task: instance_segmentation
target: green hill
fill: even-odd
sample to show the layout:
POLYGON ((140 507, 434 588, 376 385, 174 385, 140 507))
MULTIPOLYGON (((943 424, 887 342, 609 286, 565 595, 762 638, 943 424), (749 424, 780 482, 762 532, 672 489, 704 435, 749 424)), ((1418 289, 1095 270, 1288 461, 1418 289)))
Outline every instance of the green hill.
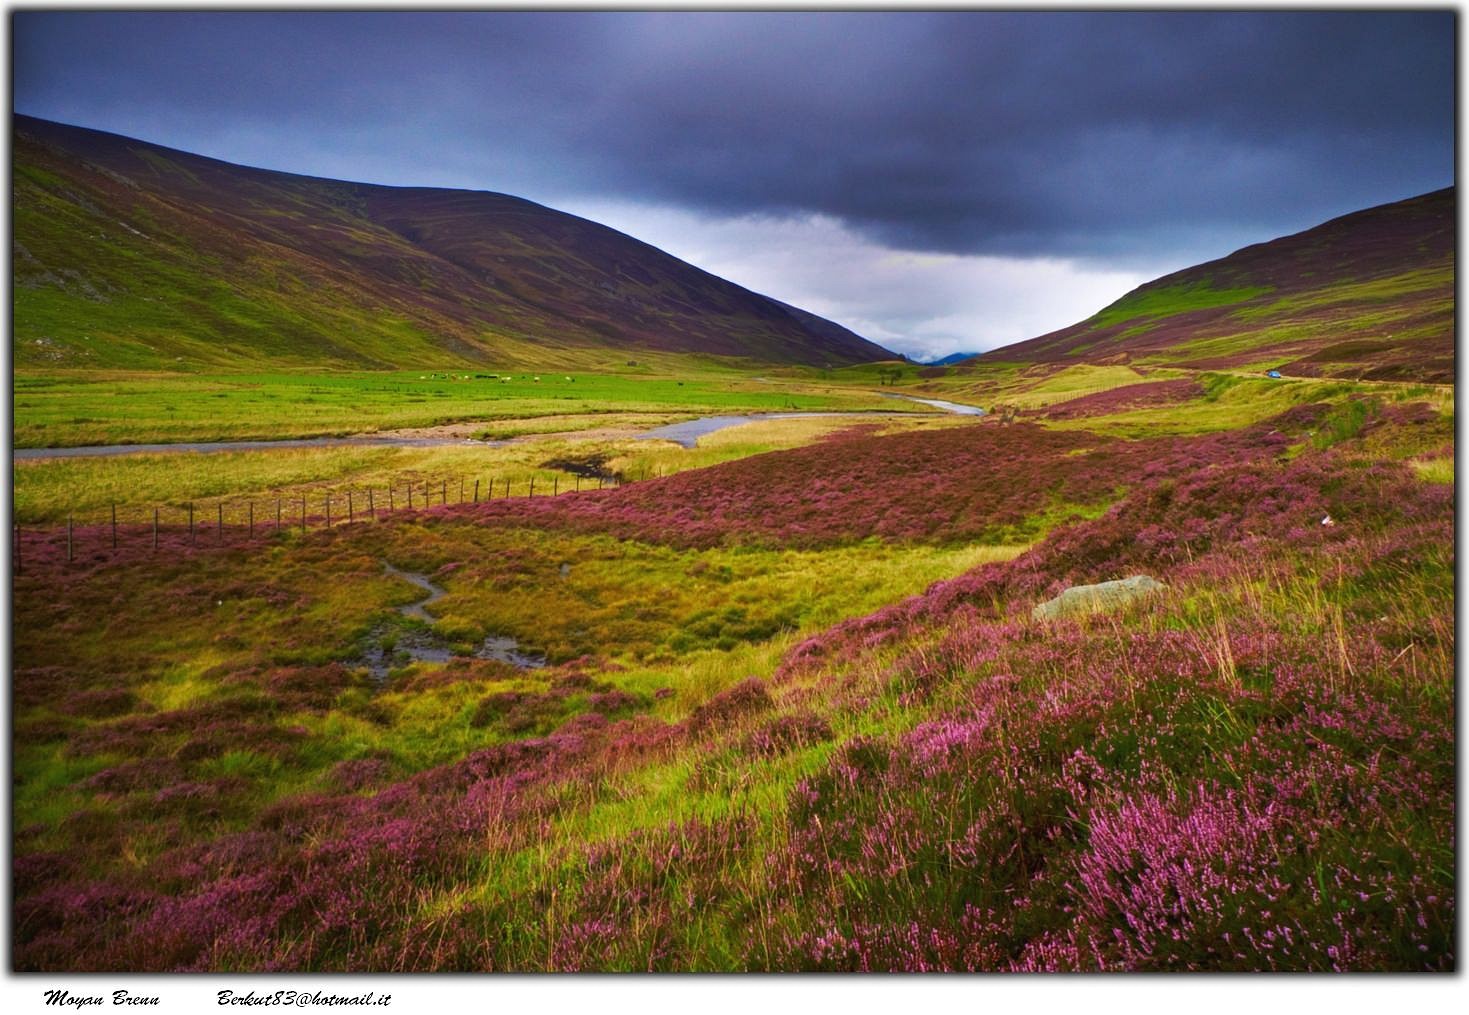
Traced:
POLYGON ((268 366, 366 368, 495 365, 553 366, 619 362, 638 351, 700 354, 776 363, 838 365, 892 358, 890 353, 837 325, 741 288, 612 229, 514 197, 484 192, 374 186, 246 168, 106 133, 16 115, 13 128, 14 357, 17 368, 235 369, 268 366))
POLYGON ((1449 382, 1454 378, 1454 325, 1455 190, 1448 189, 1354 213, 1294 235, 1245 248, 1231 255, 1148 282, 1078 325, 986 354, 988 360, 1049 363, 1168 365, 1205 369, 1279 369, 1287 374, 1449 382))

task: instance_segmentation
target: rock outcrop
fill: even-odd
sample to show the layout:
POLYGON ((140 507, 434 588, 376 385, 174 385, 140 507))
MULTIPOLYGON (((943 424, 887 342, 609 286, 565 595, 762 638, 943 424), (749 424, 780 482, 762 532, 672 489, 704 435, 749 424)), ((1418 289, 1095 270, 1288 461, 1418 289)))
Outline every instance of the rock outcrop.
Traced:
POLYGON ((1032 618, 1039 620, 1053 620, 1071 616, 1103 612, 1118 608, 1130 602, 1162 590, 1166 587, 1147 575, 1136 575, 1123 579, 1088 585, 1073 586, 1052 599, 1037 605, 1032 612, 1032 618))

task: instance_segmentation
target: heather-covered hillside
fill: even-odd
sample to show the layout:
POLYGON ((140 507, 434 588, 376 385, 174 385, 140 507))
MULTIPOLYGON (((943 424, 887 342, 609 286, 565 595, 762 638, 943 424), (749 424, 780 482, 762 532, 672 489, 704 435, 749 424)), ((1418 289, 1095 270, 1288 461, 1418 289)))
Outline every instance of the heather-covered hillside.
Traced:
POLYGON ((1455 189, 1448 189, 1347 215, 1298 234, 1251 246, 1226 257, 1153 280, 1075 326, 986 354, 986 360, 1013 362, 1167 365, 1200 369, 1278 369, 1289 375, 1450 382, 1454 377, 1456 206, 1455 189))
POLYGON ((13 128, 14 355, 17 367, 34 368, 443 367, 620 363, 642 350, 738 358, 767 363, 844 364, 891 358, 888 352, 839 326, 725 281, 612 229, 508 195, 480 192, 372 186, 245 168, 115 135, 16 115, 13 128))

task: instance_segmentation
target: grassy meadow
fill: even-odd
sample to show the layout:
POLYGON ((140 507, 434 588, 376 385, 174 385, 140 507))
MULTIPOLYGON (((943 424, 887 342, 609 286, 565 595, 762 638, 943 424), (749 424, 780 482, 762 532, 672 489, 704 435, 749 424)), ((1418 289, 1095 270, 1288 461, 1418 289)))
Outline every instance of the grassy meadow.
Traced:
POLYGON ((14 379, 14 441, 18 448, 315 437, 427 427, 460 422, 482 422, 491 437, 535 432, 535 418, 633 413, 695 416, 736 412, 881 410, 895 407, 864 387, 832 381, 837 372, 784 368, 781 378, 752 376, 751 371, 708 360, 654 354, 632 364, 598 372, 488 370, 190 375, 86 371, 24 371, 14 379))
POLYGON ((498 447, 469 441, 432 446, 374 445, 290 447, 197 453, 169 452, 19 460, 13 463, 13 506, 15 521, 23 525, 64 523, 70 516, 78 526, 108 524, 115 513, 120 525, 151 525, 152 511, 158 507, 162 524, 177 524, 192 503, 201 521, 214 521, 222 510, 226 526, 247 526, 252 510, 257 520, 273 524, 278 500, 284 513, 298 519, 303 498, 308 518, 324 524, 329 497, 339 520, 372 512, 429 504, 475 502, 477 482, 479 500, 510 496, 545 496, 677 473, 766 452, 802 446, 854 428, 873 433, 947 429, 962 424, 961 418, 936 415, 863 418, 852 415, 761 420, 705 435, 693 449, 669 441, 635 438, 634 432, 688 417, 617 414, 578 417, 585 422, 582 432, 565 416, 549 417, 551 430, 498 438, 498 447))
POLYGON ((456 423, 503 428, 500 446, 306 448, 18 462, 13 471, 21 557, 14 598, 14 939, 18 970, 258 971, 1453 970, 1456 959, 1453 389, 1169 369, 1001 364, 949 370, 888 365, 804 373, 451 380, 408 374, 204 378, 26 377, 16 381, 17 437, 39 444, 329 433, 456 423), (637 426, 723 411, 894 409, 891 392, 1010 409, 987 416, 772 419, 708 435, 694 448, 631 438, 637 426), (1066 588, 1139 574, 1163 588, 1112 610, 1046 621, 1031 611, 1066 588), (459 500, 456 480, 494 477, 516 496, 459 500), (275 498, 309 500, 308 525, 273 526, 275 498), (483 650, 505 638, 545 666, 518 666, 483 650), (192 541, 177 514, 189 502, 199 510, 192 541), (153 547, 152 506, 172 509, 153 547))

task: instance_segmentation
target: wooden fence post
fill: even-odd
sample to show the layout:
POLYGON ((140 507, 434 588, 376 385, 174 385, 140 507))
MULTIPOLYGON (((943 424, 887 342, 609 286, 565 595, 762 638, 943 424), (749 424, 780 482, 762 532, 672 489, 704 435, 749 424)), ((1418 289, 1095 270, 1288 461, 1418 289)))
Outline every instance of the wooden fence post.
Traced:
POLYGON ((465 499, 465 481, 462 476, 459 482, 459 503, 464 503, 465 499))
POLYGON ((480 485, 480 480, 477 478, 474 485, 474 494, 473 492, 474 503, 478 504, 480 485))
POLYGON ((447 479, 441 481, 441 504, 447 504, 447 479))
POLYGON ((223 533, 222 500, 217 503, 217 543, 222 545, 223 533))
POLYGON ((253 515, 253 500, 247 501, 248 509, 248 525, 249 539, 253 541, 254 524, 253 515))
POLYGON ((534 494, 534 476, 532 476, 529 481, 528 498, 533 498, 534 494))
POLYGON ((352 491, 349 487, 348 495, 349 515, 349 525, 355 523, 355 511, 352 491))
POLYGON ((306 509, 306 499, 304 495, 300 499, 301 525, 301 529, 303 534, 307 531, 306 509))
POLYGON ((508 477, 505 482, 505 497, 508 498, 510 497, 510 480, 508 477))
POLYGON ((413 509, 412 486, 410 480, 406 485, 408 498, 407 509, 411 511, 413 509))
POLYGON ((282 526, 282 500, 278 496, 277 501, 276 524, 277 531, 278 533, 282 526))
POLYGON ((195 534, 194 521, 194 507, 191 501, 188 506, 189 528, 190 545, 194 545, 195 534))
POLYGON ((553 476, 553 497, 557 495, 559 488, 559 476, 553 476))
POLYGON ((331 497, 329 493, 325 497, 325 521, 327 529, 331 527, 331 497))
POLYGON ((111 525, 112 547, 115 551, 117 547, 117 531, 116 508, 115 501, 111 505, 111 525))
POLYGON ((67 560, 69 564, 73 559, 73 521, 72 514, 69 512, 67 523, 67 541, 66 545, 67 551, 67 560))
POLYGON ((155 506, 153 513, 152 544, 152 549, 156 552, 158 545, 159 519, 159 509, 155 506))

